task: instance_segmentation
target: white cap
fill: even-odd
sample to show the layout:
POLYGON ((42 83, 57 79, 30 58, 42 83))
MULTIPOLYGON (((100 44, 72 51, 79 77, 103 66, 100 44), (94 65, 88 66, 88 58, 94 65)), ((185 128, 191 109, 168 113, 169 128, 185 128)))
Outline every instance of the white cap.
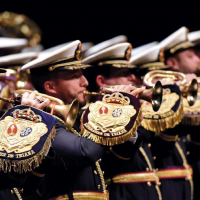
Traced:
POLYGON ((27 63, 36 58, 37 58, 38 54, 39 53, 33 52, 28 52, 26 53, 13 54, 9 55, 0 57, 0 66, 16 65, 23 65, 27 63))
MULTIPOLYGON (((46 49, 41 52, 40 51, 39 57, 42 56, 47 55, 47 54, 63 47, 71 43, 73 41, 65 43, 46 49)), ((91 42, 84 42, 86 43, 81 43, 82 47, 82 52, 83 52, 87 50, 93 46, 94 44, 91 42)))
POLYGON ((54 69, 62 67, 63 68, 69 70, 77 69, 86 67, 87 66, 83 66, 81 62, 81 42, 78 40, 75 41, 70 43, 58 49, 36 59, 26 64, 22 67, 22 71, 24 70, 36 68, 45 67, 47 66, 49 68, 45 68, 46 71, 53 71, 54 69))
POLYGON ((198 31, 190 32, 188 35, 188 39, 191 43, 192 42, 196 44, 200 44, 200 30, 198 31))
POLYGON ((85 57, 87 57, 102 50, 111 46, 119 43, 126 42, 128 40, 126 36, 122 35, 115 37, 111 39, 107 40, 96 45, 95 45, 87 50, 84 54, 85 57))
POLYGON ((12 38, 0 37, 0 49, 21 49, 27 45, 28 45, 28 40, 19 38, 12 38))
POLYGON ((160 47, 161 46, 157 45, 155 46, 154 46, 150 48, 146 49, 146 50, 139 53, 134 56, 132 56, 129 62, 132 64, 137 65, 139 65, 151 62, 157 61, 159 57, 160 47))
POLYGON ((127 61, 131 58, 130 57, 132 46, 130 43, 120 43, 107 48, 92 55, 82 60, 82 63, 87 64, 96 63, 97 61, 98 65, 107 65, 105 64, 111 65, 114 67, 131 67, 133 66, 128 66, 129 62, 127 61))
POLYGON ((182 42, 187 41, 187 37, 188 29, 186 27, 182 27, 176 31, 166 38, 159 43, 160 47, 166 49, 166 50, 171 48, 172 47, 173 47, 178 44, 182 42))
POLYGON ((160 42, 157 41, 155 41, 150 43, 137 47, 132 49, 131 52, 131 56, 133 56, 146 50, 147 49, 148 49, 158 44, 160 42))

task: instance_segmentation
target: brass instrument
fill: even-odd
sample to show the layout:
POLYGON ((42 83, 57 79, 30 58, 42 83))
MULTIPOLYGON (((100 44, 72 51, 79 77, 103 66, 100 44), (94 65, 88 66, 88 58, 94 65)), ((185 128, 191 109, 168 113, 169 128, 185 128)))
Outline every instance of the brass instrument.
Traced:
POLYGON ((26 38, 29 42, 29 46, 33 47, 40 43, 42 34, 40 29, 36 23, 32 20, 23 14, 20 14, 6 11, 2 13, 0 13, 0 24, 2 35, 12 38, 26 38))
POLYGON ((180 89, 183 96, 186 97, 188 102, 189 106, 193 106, 197 98, 198 88, 198 83, 196 79, 193 79, 190 84, 189 86, 180 86, 180 89))
POLYGON ((63 101, 57 98, 43 94, 39 93, 35 91, 26 90, 20 89, 22 90, 17 90, 13 93, 14 97, 14 99, 0 97, 0 100, 11 103, 16 104, 21 103, 21 96, 26 92, 30 93, 34 93, 38 96, 40 95, 42 96, 44 100, 48 98, 51 102, 50 103, 46 108, 46 111, 52 114, 54 114, 60 118, 64 121, 66 125, 66 129, 69 130, 72 128, 76 120, 78 114, 79 108, 79 103, 77 99, 76 99, 69 105, 65 105, 63 101), (53 113, 51 113, 52 111, 53 109, 53 113))
POLYGON ((8 69, 0 68, 0 79, 2 76, 2 78, 7 80, 11 80, 15 82, 15 85, 16 89, 23 89, 27 87, 27 84, 29 80, 29 72, 27 71, 21 71, 21 68, 20 67, 16 67, 16 69, 8 69))
POLYGON ((197 98, 198 88, 198 83, 196 79, 193 79, 189 85, 189 86, 186 85, 187 81, 186 75, 180 72, 168 71, 160 70, 156 70, 148 73, 144 76, 144 84, 151 87, 154 85, 153 81, 154 79, 163 78, 163 80, 168 81, 181 81, 181 84, 180 89, 183 96, 187 98, 188 103, 190 106, 194 105, 195 102, 197 98))
MULTIPOLYGON (((140 99, 150 102, 152 105, 153 109, 155 112, 158 111, 162 102, 162 85, 160 81, 157 81, 154 87, 153 88, 147 89, 140 93, 137 98, 140 99)), ((84 91, 84 95, 97 96, 102 95, 102 96, 106 94, 106 93, 110 93, 114 91, 114 87, 115 86, 112 85, 108 86, 102 87, 100 92, 99 93, 93 92, 84 91)))

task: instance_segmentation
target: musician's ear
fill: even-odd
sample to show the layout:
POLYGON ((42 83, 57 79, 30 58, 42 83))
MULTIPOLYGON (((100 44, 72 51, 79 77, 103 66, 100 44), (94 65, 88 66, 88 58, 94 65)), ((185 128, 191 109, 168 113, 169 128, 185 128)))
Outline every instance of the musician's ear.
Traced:
POLYGON ((180 69, 179 70, 179 65, 178 61, 176 57, 170 57, 166 60, 166 64, 171 67, 171 69, 175 71, 179 71, 180 69))
POLYGON ((100 75, 99 74, 96 78, 96 82, 99 87, 102 87, 106 85, 106 80, 104 76, 100 75))
POLYGON ((45 93, 51 95, 52 94, 56 94, 57 93, 56 90, 56 85, 55 81, 45 81, 44 84, 45 93))

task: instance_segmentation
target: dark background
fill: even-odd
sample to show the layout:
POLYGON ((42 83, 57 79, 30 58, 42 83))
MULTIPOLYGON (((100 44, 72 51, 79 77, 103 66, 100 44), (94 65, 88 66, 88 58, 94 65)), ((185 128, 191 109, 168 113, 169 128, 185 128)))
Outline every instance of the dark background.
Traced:
POLYGON ((78 39, 84 42, 91 41, 95 44, 121 34, 125 34, 134 47, 157 40, 160 41, 182 26, 188 27, 191 31, 200 30, 200 0, 191 1, 175 0, 159 0, 161 1, 153 0, 101 0, 51 0, 6 0, 0 0, 0 12, 9 11, 25 14, 33 20, 39 25, 43 32, 42 44, 47 48, 66 42, 78 39))

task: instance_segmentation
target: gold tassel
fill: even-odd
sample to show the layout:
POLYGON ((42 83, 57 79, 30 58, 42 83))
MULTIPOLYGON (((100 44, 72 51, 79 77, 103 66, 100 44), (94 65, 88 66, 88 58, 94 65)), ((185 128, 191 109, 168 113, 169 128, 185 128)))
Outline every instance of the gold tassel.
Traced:
POLYGON ((141 108, 138 113, 138 115, 134 123, 134 125, 131 130, 127 133, 121 136, 116 137, 112 138, 108 138, 99 136, 94 134, 93 133, 88 131, 81 125, 82 130, 81 130, 83 138, 84 137, 86 137, 91 140, 95 142, 103 145, 112 146, 116 144, 121 144, 125 142, 129 139, 135 135, 135 132, 140 125, 141 121, 140 122, 141 112, 141 108))
POLYGON ((183 101, 181 98, 181 102, 179 107, 177 111, 172 114, 171 116, 161 119, 156 120, 158 119, 151 120, 153 119, 146 119, 144 117, 141 123, 141 126, 145 128, 147 130, 153 131, 153 132, 157 133, 165 131, 166 129, 173 128, 181 122, 183 115, 183 101))
POLYGON ((0 170, 5 172, 11 172, 11 168, 12 170, 13 168, 14 172, 21 173, 25 172, 30 171, 33 169, 34 169, 40 165, 43 159, 45 159, 45 156, 48 152, 51 146, 51 142, 54 138, 56 133, 55 126, 54 126, 51 131, 41 150, 34 156, 30 158, 23 160, 16 160, 0 159, 0 170))

